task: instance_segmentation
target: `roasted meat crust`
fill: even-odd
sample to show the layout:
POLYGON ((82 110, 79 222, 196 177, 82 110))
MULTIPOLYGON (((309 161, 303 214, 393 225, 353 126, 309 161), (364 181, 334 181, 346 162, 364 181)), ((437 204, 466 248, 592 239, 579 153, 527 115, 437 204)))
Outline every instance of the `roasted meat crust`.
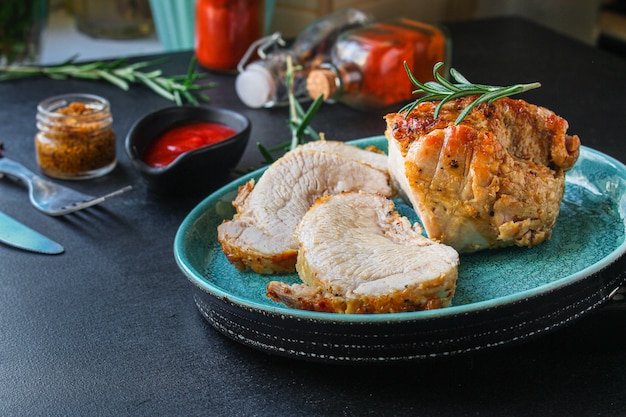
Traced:
POLYGON ((565 172, 573 166, 579 155, 580 141, 578 137, 566 135, 568 123, 547 109, 529 104, 524 101, 505 98, 492 103, 479 105, 458 125, 453 125, 457 115, 476 97, 470 97, 452 101, 444 105, 438 119, 433 117, 437 103, 427 102, 419 104, 408 116, 397 113, 386 115, 387 128, 385 134, 389 142, 389 167, 392 178, 416 210, 429 237, 450 245, 462 252, 509 246, 534 246, 550 238, 559 213, 560 204, 564 193, 565 172))
POLYGON ((373 297, 359 297, 361 298, 339 296, 326 292, 321 287, 313 287, 306 284, 298 284, 290 285, 277 281, 271 281, 267 287, 267 296, 275 301, 280 302, 291 308, 312 311, 334 313, 357 314, 374 314, 408 312, 429 310, 448 307, 454 293, 455 287, 450 288, 443 298, 438 287, 434 292, 423 291, 422 295, 416 296, 414 290, 373 297))
MULTIPOLYGON (((508 98, 502 98, 490 104, 483 103, 475 107, 460 124, 476 131, 489 132, 501 143, 502 147, 514 157, 567 171, 573 166, 579 156, 580 140, 577 135, 567 135, 568 122, 546 108, 530 104, 523 100, 516 100, 508 98)), ((409 145, 426 134, 453 126, 454 122, 461 111, 462 111, 478 97, 470 96, 451 101, 443 105, 437 119, 433 117, 438 102, 422 102, 407 116, 403 113, 392 113, 384 116, 387 123, 386 136, 394 138, 405 155, 409 145)))

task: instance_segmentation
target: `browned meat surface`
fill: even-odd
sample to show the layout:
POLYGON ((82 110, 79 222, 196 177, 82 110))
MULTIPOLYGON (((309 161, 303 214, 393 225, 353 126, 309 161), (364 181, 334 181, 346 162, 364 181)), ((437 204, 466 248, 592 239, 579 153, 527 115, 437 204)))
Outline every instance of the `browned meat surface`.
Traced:
POLYGON ((455 290, 458 271, 458 253, 450 247, 435 242, 422 236, 419 225, 412 226, 408 220, 396 212, 392 201, 382 196, 369 193, 352 192, 323 197, 318 200, 302 219, 296 229, 299 251, 297 262, 297 271, 304 284, 289 285, 274 280, 268 284, 267 295, 271 298, 293 308, 336 313, 386 313, 422 310, 448 306, 455 290))
POLYGON ((387 127, 385 134, 389 143, 389 170, 393 180, 416 210, 429 237, 450 245, 462 252, 515 245, 520 246, 534 246, 550 238, 557 218, 564 191, 565 178, 564 173, 572 167, 578 158, 580 144, 579 137, 567 135, 568 122, 547 109, 529 104, 522 100, 500 99, 491 104, 480 104, 456 127, 454 121, 458 115, 475 97, 468 97, 446 103, 437 119, 433 118, 436 102, 423 102, 409 115, 393 113, 386 116, 387 127))
POLYGON ((237 211, 233 219, 218 226, 218 239, 229 261, 242 270, 249 268, 258 273, 266 274, 294 272, 298 248, 293 234, 295 227, 317 198, 329 194, 361 190, 390 196, 392 192, 386 165, 386 156, 366 151, 344 143, 329 141, 319 141, 314 144, 302 146, 286 154, 269 167, 257 182, 251 181, 240 188, 233 204, 237 211))

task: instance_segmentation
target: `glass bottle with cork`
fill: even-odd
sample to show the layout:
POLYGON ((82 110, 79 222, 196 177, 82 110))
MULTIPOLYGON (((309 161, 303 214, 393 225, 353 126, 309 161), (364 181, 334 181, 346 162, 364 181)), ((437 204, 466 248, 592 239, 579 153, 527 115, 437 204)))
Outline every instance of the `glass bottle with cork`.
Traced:
POLYGON ((449 65, 451 49, 449 38, 444 27, 408 19, 402 18, 384 22, 378 22, 342 33, 332 49, 329 61, 320 65, 309 73, 307 79, 307 90, 311 98, 316 98, 321 95, 329 102, 340 102, 358 109, 382 108, 398 103, 411 100, 413 87, 405 71, 403 62, 406 61, 416 78, 425 82, 433 79, 432 68, 438 62, 444 62, 449 65))
POLYGON ((306 76, 310 68, 320 64, 328 59, 330 51, 338 36, 346 30, 364 26, 374 21, 374 16, 353 8, 342 9, 316 20, 299 33, 290 48, 276 48, 267 54, 264 50, 284 43, 278 32, 254 43, 243 58, 239 65, 239 72, 235 85, 237 94, 244 104, 253 108, 281 106, 288 104, 288 87, 286 83, 286 64, 288 57, 301 69, 294 74, 293 86, 294 96, 299 99, 309 99, 306 89, 306 76), (245 65, 257 46, 260 59, 245 65))

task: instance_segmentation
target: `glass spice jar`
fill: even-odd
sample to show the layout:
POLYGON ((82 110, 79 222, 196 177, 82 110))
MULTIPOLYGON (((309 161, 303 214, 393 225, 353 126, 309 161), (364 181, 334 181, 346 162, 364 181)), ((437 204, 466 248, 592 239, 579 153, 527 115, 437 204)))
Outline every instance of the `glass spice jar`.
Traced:
POLYGON ((289 88, 286 77, 288 57, 292 59, 293 65, 299 69, 294 70, 292 75, 293 95, 300 101, 304 101, 310 98, 306 88, 306 77, 311 68, 327 60, 331 49, 339 35, 344 31, 369 24, 375 20, 373 15, 353 8, 344 8, 322 17, 316 20, 303 29, 294 40, 290 48, 277 48, 279 32, 268 36, 251 45, 251 50, 259 47, 263 49, 272 50, 263 57, 241 68, 246 63, 241 61, 238 66, 239 72, 235 82, 235 91, 243 103, 252 108, 283 106, 289 103, 289 88))
POLYGON ((153 33, 154 29, 150 2, 146 0, 74 0, 73 4, 76 27, 80 32, 94 38, 116 39, 121 40, 143 38, 153 33))
POLYGON ((344 32, 339 37, 332 49, 330 61, 323 64, 309 73, 307 80, 307 89, 312 99, 322 95, 330 102, 338 101, 358 109, 384 108, 393 104, 414 99, 413 91, 414 87, 407 75, 403 64, 405 61, 417 79, 424 83, 433 80, 432 69, 435 64, 440 61, 446 64, 442 75, 446 76, 450 59, 451 43, 445 27, 404 18, 399 18, 388 21, 378 22, 344 32))
POLYGON ((195 11, 195 54, 199 64, 208 69, 230 72, 234 72, 239 62, 251 44, 263 35, 265 0, 197 0, 195 11))
POLYGON ((48 176, 63 179, 85 179, 99 177, 111 171, 116 166, 115 134, 112 129, 112 117, 109 101, 99 96, 88 94, 68 94, 48 98, 38 105, 36 118, 38 131, 35 137, 36 158, 41 172, 48 176))

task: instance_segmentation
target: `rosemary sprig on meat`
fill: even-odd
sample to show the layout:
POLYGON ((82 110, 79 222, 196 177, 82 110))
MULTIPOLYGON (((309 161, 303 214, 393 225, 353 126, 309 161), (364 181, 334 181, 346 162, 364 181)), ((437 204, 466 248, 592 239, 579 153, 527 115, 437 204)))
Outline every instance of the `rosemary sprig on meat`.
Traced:
POLYGON ((205 78, 208 74, 195 72, 195 58, 191 59, 186 75, 165 76, 160 68, 144 72, 144 68, 160 64, 163 60, 146 61, 128 64, 125 58, 109 61, 99 61, 84 63, 74 63, 74 58, 70 59, 61 64, 48 66, 0 66, 0 81, 12 79, 45 76, 55 79, 75 78, 106 81, 125 91, 129 90, 130 84, 136 83, 145 85, 156 94, 181 106, 186 101, 195 105, 199 104, 199 100, 209 101, 209 97, 201 93, 203 90, 215 87, 216 83, 197 83, 198 79, 205 78))
POLYGON ((399 112, 406 112, 406 117, 418 105, 423 102, 432 101, 441 101, 435 108, 434 118, 438 117, 442 107, 445 103, 458 98, 476 95, 478 97, 460 113, 455 121, 455 125, 459 124, 473 108, 480 104, 485 102, 490 103, 501 98, 517 94, 540 87, 540 83, 536 82, 528 84, 518 84, 506 87, 477 84, 471 83, 460 73, 453 68, 450 69, 450 76, 456 83, 451 82, 441 75, 439 71, 445 63, 439 62, 433 66, 433 74, 435 81, 431 81, 424 83, 417 80, 411 72, 405 60, 404 66, 408 76, 411 81, 417 88, 412 94, 418 94, 422 93, 425 94, 415 101, 404 106, 399 112))

